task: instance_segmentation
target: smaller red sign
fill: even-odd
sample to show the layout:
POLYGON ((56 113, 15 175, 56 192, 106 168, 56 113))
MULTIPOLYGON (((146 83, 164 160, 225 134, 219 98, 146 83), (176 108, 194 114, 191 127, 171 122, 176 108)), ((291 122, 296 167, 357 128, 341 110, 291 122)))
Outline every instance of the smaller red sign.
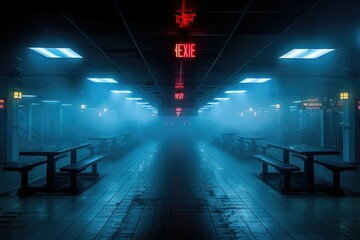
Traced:
POLYGON ((175 99, 178 100, 183 100, 184 98, 184 93, 182 92, 179 92, 175 93, 175 99))
POLYGON ((183 89, 184 87, 184 86, 183 82, 177 82, 175 85, 175 89, 183 89))
POLYGON ((5 107, 5 100, 4 99, 0 99, 0 109, 4 109, 5 107))
POLYGON ((177 58, 184 59, 192 59, 196 58, 196 44, 194 43, 176 43, 175 46, 175 50, 174 48, 175 53, 175 57, 177 58))

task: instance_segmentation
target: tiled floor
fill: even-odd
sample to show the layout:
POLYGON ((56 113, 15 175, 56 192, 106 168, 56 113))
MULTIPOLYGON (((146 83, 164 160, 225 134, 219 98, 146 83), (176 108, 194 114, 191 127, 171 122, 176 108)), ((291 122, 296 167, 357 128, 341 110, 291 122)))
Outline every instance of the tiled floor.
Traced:
MULTIPOLYGON (((141 145, 119 159, 108 159, 99 164, 100 177, 91 186, 81 185, 82 192, 75 196, 64 194, 36 194, 21 199, 15 194, 16 188, 2 193, 0 197, 0 239, 159 239, 316 239, 360 239, 360 203, 359 172, 344 173, 342 178, 345 194, 339 197, 324 193, 284 195, 271 185, 266 183, 259 178, 261 164, 252 158, 246 157, 236 158, 206 141, 194 141, 182 138, 172 138, 162 142, 153 142, 141 145)), ((324 180, 332 177, 325 170, 316 169, 324 180)), ((17 178, 17 173, 6 176, 7 181, 17 178)))

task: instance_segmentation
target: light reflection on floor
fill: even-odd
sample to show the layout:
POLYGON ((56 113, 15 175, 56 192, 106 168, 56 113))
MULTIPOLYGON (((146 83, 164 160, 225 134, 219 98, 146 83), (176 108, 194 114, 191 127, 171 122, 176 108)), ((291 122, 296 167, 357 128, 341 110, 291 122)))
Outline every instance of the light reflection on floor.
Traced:
POLYGON ((360 220, 360 206, 357 194, 336 197, 326 194, 306 194, 284 195, 260 179, 261 164, 252 158, 246 157, 236 158, 208 142, 197 142, 183 138, 170 138, 163 142, 143 144, 119 159, 109 159, 100 163, 99 168, 100 178, 96 183, 77 196, 61 195, 33 195, 22 199, 12 194, 2 194, 0 198, 0 239, 360 239, 360 231, 357 224, 360 220))

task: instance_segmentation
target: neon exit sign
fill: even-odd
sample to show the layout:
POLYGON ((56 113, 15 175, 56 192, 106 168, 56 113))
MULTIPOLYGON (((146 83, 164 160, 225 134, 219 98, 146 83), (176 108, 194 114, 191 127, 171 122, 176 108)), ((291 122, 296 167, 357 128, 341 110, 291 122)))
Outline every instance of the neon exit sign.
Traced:
POLYGON ((192 59, 196 58, 196 44, 194 43, 176 43, 174 48, 175 56, 176 58, 187 59, 192 59))

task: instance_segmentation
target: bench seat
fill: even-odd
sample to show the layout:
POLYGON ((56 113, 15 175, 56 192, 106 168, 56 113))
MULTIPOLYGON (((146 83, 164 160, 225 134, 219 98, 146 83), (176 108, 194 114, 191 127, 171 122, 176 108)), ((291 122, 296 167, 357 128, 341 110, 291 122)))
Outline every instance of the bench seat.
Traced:
POLYGON ((94 176, 98 176, 97 169, 97 164, 98 162, 106 157, 106 155, 94 155, 90 157, 78 162, 64 166, 59 170, 61 171, 70 173, 70 187, 72 192, 74 193, 78 192, 77 185, 77 174, 83 171, 90 166, 92 166, 92 175, 94 176))
MULTIPOLYGON (((348 170, 358 170, 357 166, 352 165, 347 163, 329 160, 324 159, 314 158, 314 163, 321 165, 325 167, 333 172, 333 186, 332 186, 334 193, 342 193, 341 187, 340 184, 340 172, 348 170)), ((292 154, 292 156, 302 160, 304 161, 304 169, 306 170, 307 161, 307 157, 299 154, 292 154)))
MULTIPOLYGON (((47 159, 39 161, 34 161, 20 162, 12 163, 3 167, 4 172, 5 171, 16 171, 21 173, 21 186, 18 190, 18 194, 21 196, 27 195, 29 192, 29 179, 28 175, 29 171, 33 169, 34 167, 42 165, 47 163, 47 159)), ((57 161, 68 156, 68 154, 64 154, 54 157, 54 160, 57 161)))
POLYGON ((290 190, 291 186, 291 172, 297 171, 301 171, 299 167, 291 164, 285 163, 279 160, 270 157, 265 155, 257 155, 259 154, 253 156, 258 159, 260 161, 262 161, 262 171, 261 176, 263 177, 267 177, 268 173, 268 165, 272 166, 273 167, 278 171, 282 173, 284 173, 284 180, 283 191, 286 192, 290 190))

